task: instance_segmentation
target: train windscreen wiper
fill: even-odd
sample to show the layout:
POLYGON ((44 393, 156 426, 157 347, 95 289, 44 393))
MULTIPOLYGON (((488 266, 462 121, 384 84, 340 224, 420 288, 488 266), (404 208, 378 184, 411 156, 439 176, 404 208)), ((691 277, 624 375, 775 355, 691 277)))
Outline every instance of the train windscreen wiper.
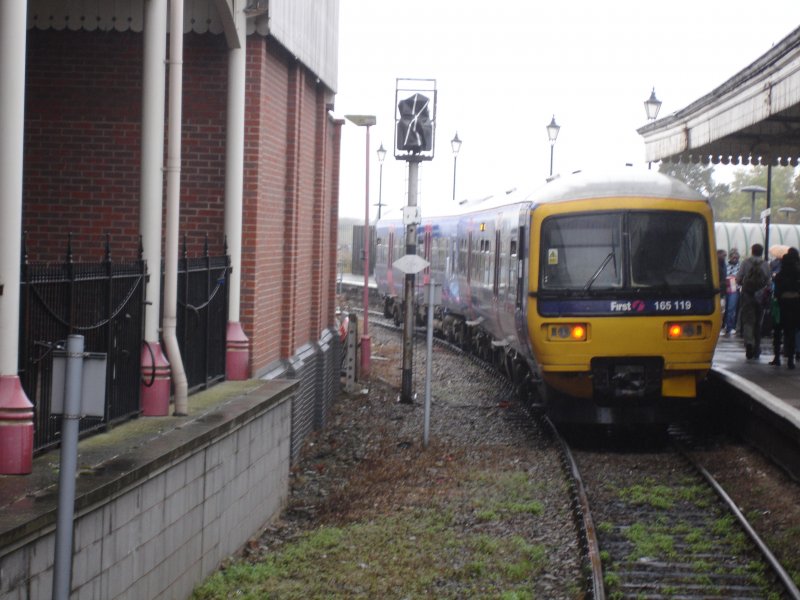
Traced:
POLYGON ((615 260, 615 252, 613 249, 604 259, 598 268, 590 278, 587 282, 584 287, 584 291, 589 291, 591 287, 608 264, 613 257, 615 260))

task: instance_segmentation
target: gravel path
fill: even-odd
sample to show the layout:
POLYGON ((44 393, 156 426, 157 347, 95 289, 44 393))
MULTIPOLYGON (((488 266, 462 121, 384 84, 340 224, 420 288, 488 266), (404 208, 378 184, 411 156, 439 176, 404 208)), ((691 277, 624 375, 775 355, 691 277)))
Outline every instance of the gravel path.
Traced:
MULTIPOLYGON (((423 448, 424 343, 416 345, 415 386, 420 395, 413 405, 397 403, 400 381, 401 345, 398 333, 377 327, 371 328, 372 371, 368 390, 353 394, 340 394, 326 429, 314 434, 293 471, 289 505, 280 520, 271 525, 258 540, 252 540, 248 552, 252 562, 303 537, 304 533, 326 525, 345 526, 376 521, 385 516, 410 510, 443 508, 453 515, 448 536, 466 539, 478 532, 502 541, 520 537, 543 550, 541 559, 526 577, 525 585, 533 598, 579 598, 583 595, 579 569, 579 549, 570 504, 570 496, 558 455, 548 439, 509 397, 503 382, 466 357, 435 347, 434 351, 430 445, 423 448), (498 481, 506 481, 520 476, 527 493, 541 510, 534 514, 505 510, 505 517, 486 518, 486 506, 503 507, 503 498, 491 498, 498 481)), ((474 580, 468 592, 456 582, 438 581, 435 597, 466 597, 476 589, 474 580)), ((448 562, 457 565, 459 548, 448 547, 448 562)), ((397 589, 397 597, 415 597, 397 589)), ((482 597, 495 597, 490 586, 482 597)))

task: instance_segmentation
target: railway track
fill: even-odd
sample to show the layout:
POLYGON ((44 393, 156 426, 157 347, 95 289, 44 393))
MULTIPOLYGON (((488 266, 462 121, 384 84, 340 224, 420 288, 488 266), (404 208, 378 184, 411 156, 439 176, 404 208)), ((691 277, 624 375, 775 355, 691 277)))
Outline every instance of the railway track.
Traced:
MULTIPOLYGON (((534 420, 542 419, 564 451, 566 470, 573 481, 573 504, 582 547, 587 594, 596 600, 632 598, 741 598, 791 598, 800 600, 800 591, 719 484, 679 446, 689 442, 677 431, 672 438, 645 435, 632 445, 628 439, 621 446, 615 441, 596 439, 573 448, 550 423, 533 409, 523 413, 534 420)), ((437 338, 437 343, 483 366, 490 373, 499 376, 493 366, 437 338)), ((377 312, 370 319, 379 326, 395 330, 396 326, 377 312)), ((504 394, 510 395, 510 384, 498 376, 504 394)))
MULTIPOLYGON (((617 448, 611 447, 573 450, 577 486, 585 490, 587 516, 583 519, 591 525, 588 532, 597 534, 594 546, 600 555, 592 560, 593 567, 602 569, 603 592, 595 588, 594 598, 735 598, 744 599, 775 598, 800 598, 800 592, 763 542, 710 474, 669 441, 617 448)), ((596 569, 593 573, 594 582, 602 578, 596 569)))

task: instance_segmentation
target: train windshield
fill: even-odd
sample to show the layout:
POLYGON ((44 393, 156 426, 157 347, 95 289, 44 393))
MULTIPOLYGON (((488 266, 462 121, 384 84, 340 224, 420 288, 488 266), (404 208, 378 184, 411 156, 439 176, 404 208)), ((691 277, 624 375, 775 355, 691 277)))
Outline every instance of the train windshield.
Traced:
POLYGON ((711 280, 705 222, 701 216, 693 213, 654 211, 629 211, 621 212, 561 215, 546 219, 542 226, 541 243, 541 290, 569 290, 591 292, 606 290, 633 289, 682 290, 699 287, 706 288, 711 280))

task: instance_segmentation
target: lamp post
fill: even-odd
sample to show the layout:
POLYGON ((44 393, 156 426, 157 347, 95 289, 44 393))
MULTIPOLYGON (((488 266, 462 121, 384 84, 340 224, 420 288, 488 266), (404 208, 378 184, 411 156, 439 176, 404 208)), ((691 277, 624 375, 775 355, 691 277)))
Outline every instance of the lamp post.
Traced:
POLYGON ((362 379, 368 378, 370 369, 371 345, 368 329, 368 316, 369 306, 368 302, 369 290, 369 274, 370 258, 369 245, 370 241, 369 220, 369 127, 376 124, 376 117, 372 115, 346 115, 346 119, 358 126, 366 128, 365 188, 365 216, 363 237, 364 259, 363 317, 363 330, 361 338, 361 352, 360 371, 362 379))
POLYGON ((550 169, 549 174, 551 178, 553 174, 553 166, 554 146, 560 130, 560 126, 556 124, 554 114, 549 125, 546 126, 549 141, 551 146, 550 153, 550 169))
POLYGON ((462 142, 459 138, 457 132, 456 132, 454 137, 451 141, 451 146, 453 154, 454 161, 453 174, 453 187, 452 198, 455 202, 456 188, 456 166, 457 156, 461 146, 462 142))
POLYGON ((751 193, 751 211, 750 222, 756 222, 755 215, 755 197, 757 193, 764 193, 767 191, 765 187, 754 185, 742 187, 740 192, 747 192, 751 193))
POLYGON ((387 151, 386 150, 381 143, 379 148, 376 152, 378 158, 379 164, 379 201, 377 204, 378 209, 377 220, 381 220, 382 198, 382 171, 383 165, 387 151))
MULTIPOLYGON (((653 88, 650 96, 644 103, 648 121, 653 121, 657 118, 662 102, 658 100, 655 94, 654 87, 653 88)), ((650 160, 648 163, 648 169, 652 169, 652 163, 650 160)))

